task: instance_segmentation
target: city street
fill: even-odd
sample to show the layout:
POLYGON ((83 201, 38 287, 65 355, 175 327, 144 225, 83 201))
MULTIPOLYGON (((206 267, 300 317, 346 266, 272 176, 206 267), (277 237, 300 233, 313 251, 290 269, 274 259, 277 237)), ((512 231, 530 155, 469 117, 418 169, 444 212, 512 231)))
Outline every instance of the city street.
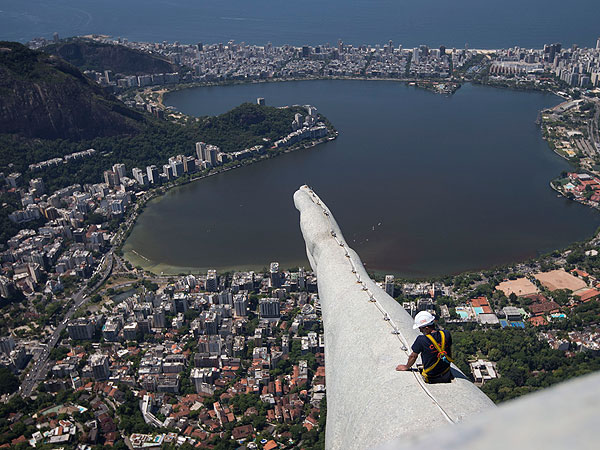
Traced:
POLYGON ((65 315, 63 321, 58 324, 47 344, 46 348, 40 353, 36 354, 30 363, 31 367, 20 388, 20 395, 23 397, 29 397, 32 393, 37 383, 44 380, 53 363, 50 359, 50 354, 59 341, 61 333, 66 327, 69 320, 75 312, 90 299, 85 294, 93 291, 106 281, 111 272, 113 265, 113 249, 107 253, 106 260, 106 264, 101 278, 92 288, 88 288, 85 284, 73 297, 74 303, 65 315))

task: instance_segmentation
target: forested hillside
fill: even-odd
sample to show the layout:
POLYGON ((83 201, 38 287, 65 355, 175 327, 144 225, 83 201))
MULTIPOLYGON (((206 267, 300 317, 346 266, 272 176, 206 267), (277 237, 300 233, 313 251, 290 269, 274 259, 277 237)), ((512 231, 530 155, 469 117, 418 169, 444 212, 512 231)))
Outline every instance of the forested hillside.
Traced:
POLYGON ((214 117, 205 117, 184 125, 175 124, 163 121, 154 121, 141 132, 135 134, 82 140, 54 140, 30 139, 14 135, 0 134, 0 171, 8 171, 8 164, 13 164, 11 171, 20 171, 28 178, 27 168, 29 164, 90 148, 94 148, 97 152, 94 156, 49 168, 34 174, 42 177, 51 190, 74 183, 96 183, 101 181, 102 172, 118 162, 124 163, 129 171, 134 167, 145 167, 151 164, 161 165, 165 163, 170 156, 181 154, 191 155, 195 152, 194 142, 203 141, 220 146, 223 151, 230 152, 265 143, 264 139, 273 140, 292 132, 291 124, 296 113, 305 111, 301 108, 277 108, 246 103, 227 113, 214 117))
POLYGON ((28 138, 77 140, 94 138, 100 136, 131 135, 142 131, 146 126, 146 119, 142 114, 127 107, 121 102, 105 93, 99 85, 85 77, 78 69, 59 58, 42 52, 31 50, 21 44, 13 42, 0 42, 0 132, 17 135, 28 138))

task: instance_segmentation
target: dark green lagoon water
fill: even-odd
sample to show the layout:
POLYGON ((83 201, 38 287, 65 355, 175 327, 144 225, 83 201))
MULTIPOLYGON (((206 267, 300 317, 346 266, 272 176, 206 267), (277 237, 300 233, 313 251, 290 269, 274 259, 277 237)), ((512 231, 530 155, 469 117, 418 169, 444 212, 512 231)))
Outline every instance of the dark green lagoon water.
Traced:
POLYGON ((570 167, 547 147, 535 122, 539 110, 561 102, 556 96, 467 85, 449 98, 394 82, 358 81, 305 81, 188 89, 170 94, 165 102, 186 113, 196 115, 219 114, 243 102, 265 97, 268 105, 311 104, 328 117, 340 132, 338 140, 311 149, 295 152, 177 188, 147 205, 124 248, 130 260, 158 272, 203 271, 208 268, 261 268, 276 260, 285 268, 307 263, 292 194, 302 183, 312 186, 333 212, 347 240, 371 270, 417 277, 461 272, 522 260, 591 236, 600 222, 597 212, 559 197, 549 188, 549 181, 570 167), (140 259, 132 249, 151 261, 140 259))

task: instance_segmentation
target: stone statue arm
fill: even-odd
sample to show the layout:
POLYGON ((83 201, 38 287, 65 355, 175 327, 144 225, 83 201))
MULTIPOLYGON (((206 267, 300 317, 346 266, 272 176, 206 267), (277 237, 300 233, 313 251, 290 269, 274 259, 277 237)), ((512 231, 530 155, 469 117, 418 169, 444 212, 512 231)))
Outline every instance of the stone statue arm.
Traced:
POLYGON ((302 186, 294 195, 294 203, 300 214, 300 226, 306 245, 307 257, 316 276, 324 328, 325 354, 325 367, 327 375, 327 422, 325 444, 326 450, 356 450, 373 449, 385 443, 418 435, 449 423, 457 423, 467 417, 493 407, 493 403, 456 368, 452 368, 455 379, 452 383, 426 386, 416 371, 397 372, 398 360, 410 357, 410 344, 420 335, 413 328, 413 318, 368 275, 358 254, 348 246, 331 212, 319 197, 308 186, 302 186))
MULTIPOLYGON (((327 450, 413 450, 432 446, 431 429, 443 439, 435 445, 446 450, 464 450, 531 447, 551 450, 596 448, 598 407, 600 403, 600 373, 590 375, 506 404, 496 409, 491 401, 453 365, 451 370, 456 378, 450 383, 424 385, 421 377, 415 370, 404 374, 393 370, 399 355, 408 351, 408 342, 417 338, 412 317, 392 298, 369 278, 357 253, 349 248, 329 210, 310 188, 303 186, 294 195, 295 204, 300 213, 301 230, 305 239, 308 259, 318 278, 319 298, 323 314, 327 384, 327 420, 325 444, 327 450)), ((418 356, 413 352, 408 355, 407 366, 413 365, 418 356)))

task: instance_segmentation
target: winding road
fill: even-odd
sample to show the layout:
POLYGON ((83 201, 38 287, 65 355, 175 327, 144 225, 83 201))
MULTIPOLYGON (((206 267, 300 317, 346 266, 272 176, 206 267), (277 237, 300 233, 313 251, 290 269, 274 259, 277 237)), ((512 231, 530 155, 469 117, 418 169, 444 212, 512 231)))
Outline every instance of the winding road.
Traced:
POLYGON ((54 331, 44 349, 40 352, 35 354, 32 361, 30 363, 31 367, 20 388, 19 392, 22 397, 29 397, 38 383, 46 378, 48 372, 54 363, 50 358, 50 353, 60 340, 60 336, 62 332, 66 327, 68 322, 75 312, 89 300, 85 293, 92 292, 104 283, 112 271, 114 258, 113 253, 113 248, 106 255, 105 262, 105 266, 102 272, 102 276, 95 285, 90 288, 85 285, 72 297, 74 303, 65 315, 63 319, 54 331))

